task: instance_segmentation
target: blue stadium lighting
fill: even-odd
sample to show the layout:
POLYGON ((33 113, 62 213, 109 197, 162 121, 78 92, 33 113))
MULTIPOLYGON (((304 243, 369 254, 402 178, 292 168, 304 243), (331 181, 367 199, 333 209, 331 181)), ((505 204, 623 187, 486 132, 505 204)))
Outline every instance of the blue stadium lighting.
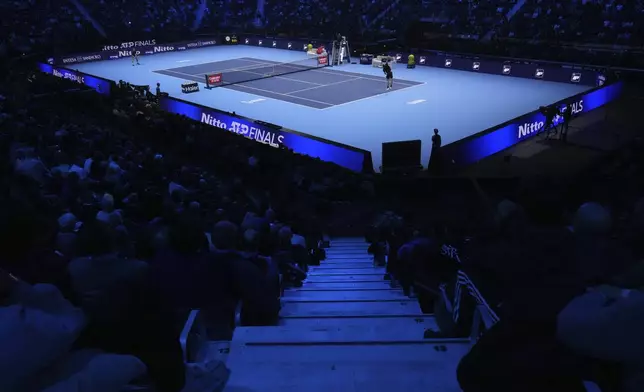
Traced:
POLYGON ((160 100, 160 107, 164 110, 191 118, 196 121, 204 123, 220 129, 229 131, 276 148, 287 148, 297 153, 334 163, 354 171, 362 171, 365 158, 365 155, 369 155, 367 159, 371 159, 370 154, 364 151, 326 141, 318 140, 308 136, 267 127, 247 119, 227 114, 208 108, 195 105, 187 102, 165 97, 160 100))
MULTIPOLYGON (((510 122, 490 131, 485 132, 481 135, 475 135, 471 137, 444 147, 444 152, 449 159, 460 165, 471 164, 511 147, 516 144, 535 136, 547 119, 538 110, 515 119, 510 122)), ((620 82, 572 97, 558 104, 560 109, 569 104, 573 105, 573 115, 579 115, 595 110, 620 97, 623 87, 623 83, 620 82)), ((559 125, 562 120, 559 116, 555 119, 554 125, 559 125)))
MULTIPOLYGON (((295 152, 328 161, 355 171, 361 171, 371 166, 371 152, 279 128, 268 127, 251 120, 164 96, 160 103, 161 107, 170 112, 187 116, 197 121, 232 132, 276 148, 288 148, 295 152)), ((595 71, 582 69, 573 71, 564 67, 540 67, 527 63, 505 64, 486 59, 453 57, 448 58, 431 53, 419 57, 421 65, 511 76, 572 83, 599 87, 593 90, 562 101, 559 105, 572 104, 576 116, 598 108, 618 98, 622 89, 621 83, 604 86, 606 79, 595 71)), ((465 165, 476 162, 510 147, 537 134, 545 121, 544 115, 536 111, 443 147, 445 157, 459 165, 465 165)), ((53 60, 53 64, 40 64, 41 71, 78 82, 94 89, 102 94, 110 94, 110 81, 65 68, 63 66, 82 62, 122 58, 129 55, 129 51, 123 48, 137 48, 142 51, 156 53, 159 45, 156 41, 133 41, 111 46, 101 52, 63 57, 53 60)), ((181 50, 217 45, 218 40, 190 41, 163 46, 181 50)), ((284 50, 303 43, 301 42, 271 40, 272 45, 284 50)), ((244 39, 246 44, 263 45, 264 38, 244 39)), ((395 59, 403 62, 406 54, 394 53, 395 59)), ((554 123, 562 121, 558 116, 554 123)))

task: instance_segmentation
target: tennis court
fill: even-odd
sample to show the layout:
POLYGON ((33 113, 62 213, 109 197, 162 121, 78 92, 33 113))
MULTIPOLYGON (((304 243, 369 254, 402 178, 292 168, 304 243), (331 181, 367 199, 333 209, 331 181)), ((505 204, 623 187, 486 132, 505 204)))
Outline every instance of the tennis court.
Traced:
POLYGON ((225 88, 318 109, 325 109, 379 95, 420 85, 424 83, 397 79, 391 92, 386 91, 383 77, 333 70, 318 66, 317 58, 308 58, 290 63, 282 63, 254 58, 241 58, 154 71, 157 73, 181 79, 204 83, 205 74, 222 73, 223 84, 220 88, 225 88))
POLYGON ((409 69, 399 63, 394 66, 394 90, 386 92, 383 70, 368 65, 354 64, 310 70, 274 77, 263 77, 282 63, 298 63, 307 59, 305 52, 239 45, 213 47, 143 56, 140 66, 132 66, 130 58, 77 64, 74 68, 86 73, 117 81, 122 80, 138 85, 154 85, 160 82, 162 91, 183 100, 275 124, 291 130, 371 151, 376 171, 381 164, 382 142, 413 140, 422 140, 422 163, 427 164, 430 153, 432 129, 439 128, 444 146, 506 121, 589 89, 587 86, 508 77, 428 67, 409 69), (223 80, 230 76, 231 69, 236 77, 256 80, 205 90, 205 73, 221 71, 223 80), (181 93, 181 83, 187 80, 200 82, 201 91, 189 94, 181 93))

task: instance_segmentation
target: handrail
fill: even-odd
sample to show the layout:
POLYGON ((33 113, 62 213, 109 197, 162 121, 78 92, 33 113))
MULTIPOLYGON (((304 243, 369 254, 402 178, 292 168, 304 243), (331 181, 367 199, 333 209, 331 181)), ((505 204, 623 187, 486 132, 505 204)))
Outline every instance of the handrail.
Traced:
POLYGON ((189 315, 183 328, 179 338, 180 343, 182 350, 183 360, 185 364, 189 363, 188 353, 189 347, 188 348, 190 334, 193 328, 198 321, 197 317, 199 313, 199 310, 191 310, 189 315))
POLYGON ((440 290, 442 299, 448 312, 448 313, 452 314, 453 312, 453 305, 446 293, 444 285, 441 285, 440 290))
POLYGON ((435 295, 440 295, 440 292, 437 291, 423 284, 418 281, 414 281, 414 286, 428 293, 437 296, 435 295))
POLYGON ((482 325, 487 331, 496 324, 490 315, 485 306, 481 305, 478 305, 475 310, 474 314, 473 323, 471 331, 470 338, 472 343, 476 343, 480 334, 482 325))

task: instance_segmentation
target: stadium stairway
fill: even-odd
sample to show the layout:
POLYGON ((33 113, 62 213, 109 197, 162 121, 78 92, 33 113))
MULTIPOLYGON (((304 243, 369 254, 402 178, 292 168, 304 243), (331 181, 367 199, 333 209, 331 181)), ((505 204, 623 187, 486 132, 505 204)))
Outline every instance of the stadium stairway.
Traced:
POLYGON ((460 392, 455 375, 456 367, 460 359, 470 348, 468 340, 436 340, 422 339, 425 328, 436 328, 433 316, 422 314, 417 301, 405 297, 400 289, 392 289, 384 278, 384 267, 374 267, 372 259, 367 253, 368 244, 361 238, 338 238, 331 241, 326 260, 318 267, 311 267, 307 280, 301 288, 288 290, 283 296, 280 326, 269 327, 240 327, 236 329, 226 361, 231 372, 225 392, 281 392, 296 391, 319 392, 386 391, 400 390, 413 391, 460 392))
MULTIPOLYGON (((237 327, 232 341, 208 341, 198 309, 191 312, 180 338, 187 370, 187 385, 183 392, 210 392, 223 390, 227 392, 325 392, 392 391, 398 389, 414 392, 460 392, 455 373, 459 361, 469 350, 474 339, 422 339, 425 328, 437 329, 434 316, 421 313, 418 303, 405 297, 400 289, 392 289, 384 278, 384 268, 374 267, 372 259, 367 253, 367 245, 362 239, 339 238, 332 241, 325 261, 318 267, 311 267, 307 280, 301 288, 287 290, 284 295, 280 326, 267 327, 237 327)), ((481 315, 481 321, 473 324, 473 336, 477 334, 479 323, 489 328, 488 322, 481 315)), ((587 392, 600 392, 597 385, 586 381, 587 392)))

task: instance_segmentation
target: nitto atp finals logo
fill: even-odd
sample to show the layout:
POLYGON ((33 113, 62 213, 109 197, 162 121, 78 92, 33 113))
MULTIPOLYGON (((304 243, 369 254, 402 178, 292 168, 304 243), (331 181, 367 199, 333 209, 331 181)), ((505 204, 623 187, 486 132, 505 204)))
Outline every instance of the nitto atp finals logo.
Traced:
POLYGON ((175 51, 175 47, 171 46, 154 46, 153 51, 155 53, 170 52, 175 51))
POLYGON ((58 69, 54 68, 52 71, 52 75, 56 76, 57 77, 70 80, 80 84, 85 84, 85 77, 81 75, 76 74, 71 71, 63 69, 58 69))
POLYGON ((263 129, 247 124, 241 121, 234 120, 233 118, 228 118, 223 115, 217 116, 204 112, 201 113, 201 122, 211 126, 230 131, 245 137, 270 146, 273 147, 278 148, 284 144, 284 136, 276 132, 263 129))
POLYGON ((539 131, 544 127, 545 123, 542 121, 534 121, 536 122, 526 123, 522 124, 524 125, 519 125, 518 132, 518 138, 520 139, 539 131))
POLYGON ((211 126, 216 127, 227 130, 228 128, 226 123, 221 121, 215 117, 207 113, 202 113, 201 120, 202 123, 205 123, 211 126))
POLYGON ((283 144, 284 140, 284 136, 277 133, 244 124, 236 121, 232 121, 231 126, 229 130, 243 136, 261 143, 269 145, 272 147, 279 148, 283 144))

